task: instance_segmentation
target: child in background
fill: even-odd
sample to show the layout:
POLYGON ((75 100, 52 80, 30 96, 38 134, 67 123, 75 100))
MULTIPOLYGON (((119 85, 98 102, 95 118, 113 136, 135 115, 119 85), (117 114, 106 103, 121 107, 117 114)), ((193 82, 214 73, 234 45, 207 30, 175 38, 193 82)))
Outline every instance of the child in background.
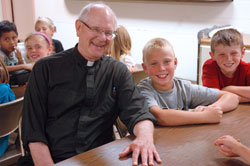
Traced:
MULTIPOLYGON (((10 90, 9 79, 9 74, 6 68, 4 63, 0 57, 0 104, 6 103, 11 101, 15 100, 15 96, 11 89, 10 90)), ((9 137, 10 137, 9 135, 1 138, 0 139, 0 156, 4 155, 3 154, 6 150, 8 146, 9 137)), ((4 127, 5 126, 0 126, 0 127, 4 127)))
POLYGON ((35 30, 36 32, 40 32, 45 34, 49 37, 52 42, 53 48, 53 52, 56 53, 63 51, 64 49, 61 42, 59 40, 53 39, 52 40, 53 35, 56 31, 56 28, 53 22, 50 18, 46 17, 38 17, 38 19, 36 21, 35 26, 35 30))
POLYGON ((241 143, 239 142, 241 141, 237 140, 231 136, 227 135, 221 137, 214 142, 214 145, 219 147, 219 150, 224 156, 229 157, 242 157, 249 165, 250 163, 250 149, 241 143))
POLYGON ((17 48, 18 34, 15 24, 8 21, 1 21, 0 24, 0 57, 3 61, 5 63, 6 67, 9 72, 17 70, 24 69, 31 70, 33 66, 24 64, 24 62, 22 56, 20 52, 17 48))
POLYGON ((136 66, 135 62, 132 57, 130 52, 131 48, 131 39, 128 32, 125 27, 121 26, 119 26, 116 31, 116 36, 113 40, 111 44, 111 48, 110 53, 112 57, 119 61, 123 63, 127 66, 131 73, 137 69, 136 66))
POLYGON ((47 56, 51 55, 53 48, 51 41, 48 36, 42 33, 38 32, 30 34, 25 40, 25 43, 27 54, 25 57, 26 64, 27 63, 32 63, 36 62, 40 59, 47 56))
POLYGON ((192 84, 188 81, 174 78, 174 73, 177 66, 177 59, 171 44, 166 40, 162 38, 156 38, 151 40, 144 46, 143 53, 143 64, 142 64, 144 71, 150 76, 142 81, 137 85, 141 90, 142 95, 146 98, 150 111, 156 118, 159 125, 167 126, 171 126, 191 124, 214 123, 218 123, 222 117, 222 113, 236 108, 238 104, 238 96, 228 92, 221 91, 214 89, 192 84), (190 109, 195 109, 192 111, 186 111, 190 109))
POLYGON ((240 98, 240 102, 250 102, 250 63, 245 63, 242 59, 245 53, 245 47, 243 47, 243 39, 241 34, 235 29, 227 29, 225 30, 221 30, 214 34, 211 40, 211 50, 210 54, 211 58, 204 63, 203 68, 203 72, 202 77, 203 85, 207 87, 220 89, 231 92, 237 94, 240 98))

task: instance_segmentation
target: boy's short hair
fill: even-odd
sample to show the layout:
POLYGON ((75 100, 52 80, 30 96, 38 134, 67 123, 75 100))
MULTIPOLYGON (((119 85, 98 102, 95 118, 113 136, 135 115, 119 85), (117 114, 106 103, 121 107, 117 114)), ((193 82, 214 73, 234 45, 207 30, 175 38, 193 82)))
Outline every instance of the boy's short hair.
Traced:
POLYGON ((17 29, 15 24, 6 20, 2 21, 0 23, 0 37, 2 37, 3 33, 8 32, 14 31, 18 36, 18 34, 17 29))
POLYGON ((226 29, 222 30, 219 31, 214 34, 211 40, 211 50, 213 54, 215 50, 215 47, 221 44, 225 46, 238 45, 240 45, 241 50, 242 50, 244 45, 243 42, 243 38, 241 33, 235 29, 231 28, 230 29, 226 29))
POLYGON ((172 49, 173 53, 173 54, 175 57, 173 47, 170 42, 163 38, 154 38, 147 42, 143 49, 143 63, 146 63, 148 55, 149 55, 153 52, 152 51, 156 49, 170 47, 172 49))

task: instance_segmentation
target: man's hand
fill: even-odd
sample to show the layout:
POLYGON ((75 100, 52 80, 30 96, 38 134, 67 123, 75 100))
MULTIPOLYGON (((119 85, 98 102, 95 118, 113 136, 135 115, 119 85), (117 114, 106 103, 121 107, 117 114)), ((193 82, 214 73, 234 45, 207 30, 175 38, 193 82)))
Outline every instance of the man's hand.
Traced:
POLYGON ((158 163, 161 163, 161 160, 159 155, 158 152, 157 152, 153 142, 153 131, 154 127, 152 122, 148 120, 144 120, 144 121, 139 122, 135 125, 134 129, 134 133, 136 137, 136 139, 123 150, 123 152, 119 154, 119 157, 124 157, 131 153, 132 153, 132 158, 133 166, 137 166, 138 164, 138 160, 139 156, 141 156, 142 164, 142 166, 146 166, 151 165, 149 166, 154 166, 154 157, 158 163))
POLYGON ((154 166, 154 157, 158 163, 161 163, 161 160, 159 156, 158 152, 157 152, 152 140, 140 139, 136 138, 133 142, 126 147, 123 152, 119 154, 119 157, 124 157, 131 153, 132 151, 132 156, 133 166, 137 166, 138 164, 138 159, 141 154, 142 165, 144 166, 146 166, 149 164, 150 166, 154 166))

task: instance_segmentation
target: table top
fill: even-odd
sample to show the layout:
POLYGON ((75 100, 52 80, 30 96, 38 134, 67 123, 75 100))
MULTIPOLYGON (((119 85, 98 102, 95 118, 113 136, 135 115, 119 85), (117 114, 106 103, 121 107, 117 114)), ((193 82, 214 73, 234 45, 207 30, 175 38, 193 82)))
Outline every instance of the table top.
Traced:
MULTIPOLYGON (((240 157, 230 158, 224 157, 213 144, 214 141, 221 136, 226 135, 231 135, 238 139, 240 139, 242 143, 249 147, 250 147, 250 105, 246 104, 240 104, 236 110, 226 113, 224 113, 220 123, 216 124, 190 125, 174 127, 156 127, 154 137, 156 147, 163 161, 162 166, 189 166, 193 165, 198 166, 248 166, 240 157)), ((132 165, 132 161, 131 156, 124 158, 119 158, 118 155, 135 137, 129 136, 128 137, 118 140, 112 142, 73 157, 56 164, 56 166, 127 166, 132 165)), ((155 165, 159 165, 156 162, 155 165)))
MULTIPOLYGON (((248 49, 250 49, 250 34, 243 34, 243 38, 244 46, 248 49)), ((209 45, 211 44, 211 38, 207 37, 208 38, 203 38, 200 40, 200 44, 209 45)))

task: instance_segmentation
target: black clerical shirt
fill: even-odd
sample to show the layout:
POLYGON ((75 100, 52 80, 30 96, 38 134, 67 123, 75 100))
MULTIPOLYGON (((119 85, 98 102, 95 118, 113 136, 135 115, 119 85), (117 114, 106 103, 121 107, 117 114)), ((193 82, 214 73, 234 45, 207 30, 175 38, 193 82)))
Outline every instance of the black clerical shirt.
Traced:
POLYGON ((42 142, 48 145, 54 162, 58 162, 65 159, 80 153, 112 141, 112 126, 118 115, 128 128, 130 133, 133 134, 134 125, 141 120, 149 119, 155 122, 155 118, 150 114, 146 103, 144 99, 140 94, 131 75, 126 66, 110 57, 104 56, 96 62, 90 68, 86 65, 88 61, 82 57, 78 51, 76 47, 65 51, 40 60, 35 65, 32 71, 25 95, 23 114, 22 131, 22 137, 25 149, 28 150, 28 142, 42 142))

